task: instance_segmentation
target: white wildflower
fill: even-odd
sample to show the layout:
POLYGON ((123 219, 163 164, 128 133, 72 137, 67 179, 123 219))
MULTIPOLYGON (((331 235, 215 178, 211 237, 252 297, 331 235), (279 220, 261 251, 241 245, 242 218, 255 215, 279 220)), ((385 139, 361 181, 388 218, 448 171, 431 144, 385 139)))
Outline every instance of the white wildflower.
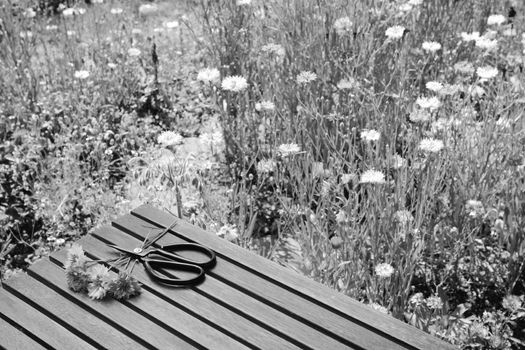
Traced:
POLYGON ((317 79, 317 75, 315 73, 308 71, 302 71, 297 77, 297 82, 300 84, 306 84, 311 82, 317 79))
POLYGON ((425 85, 427 89, 433 91, 433 92, 437 92, 443 89, 443 84, 439 82, 435 81, 430 81, 425 84, 427 85, 425 85))
POLYGON ((476 71, 476 73, 480 78, 485 79, 490 79, 496 77, 498 74, 498 69, 494 67, 488 66, 484 66, 482 67, 478 67, 476 71))
POLYGON ((365 129, 363 130, 362 130, 360 135, 362 140, 366 141, 367 142, 378 141, 380 137, 380 133, 378 131, 371 129, 372 130, 365 129))
POLYGON ((431 111, 436 109, 440 107, 441 103, 438 98, 434 96, 435 97, 420 97, 416 100, 416 104, 420 107, 424 109, 430 109, 431 111))
POLYGON ((498 43, 499 42, 495 39, 493 40, 485 36, 479 37, 481 38, 476 39, 476 47, 487 50, 491 50, 496 48, 498 43))
POLYGON ((200 70, 197 76, 197 80, 209 83, 219 82, 220 78, 220 73, 218 69, 216 68, 207 68, 200 70))
POLYGON ((158 136, 157 141, 159 143, 165 146, 169 146, 176 145, 182 143, 183 139, 183 137, 178 133, 171 131, 165 131, 158 136))
POLYGON ((136 57, 140 56, 141 52, 139 49, 133 47, 129 49, 128 50, 128 55, 132 57, 136 57))
POLYGON ((74 76, 76 78, 82 80, 87 79, 90 75, 89 71, 83 70, 79 70, 81 71, 75 71, 74 76))
POLYGON ((119 8, 112 8, 110 11, 111 14, 118 15, 122 13, 123 11, 123 9, 119 8))
POLYGON ((423 42, 422 46, 423 50, 428 52, 433 53, 441 49, 442 47, 440 43, 433 41, 429 41, 431 42, 423 42))
POLYGON ((410 113, 409 118, 410 120, 415 123, 421 123, 428 122, 431 118, 431 114, 425 109, 415 109, 410 113))
POLYGON ((420 149, 425 152, 432 153, 436 153, 443 149, 444 145, 443 141, 436 139, 431 138, 427 138, 420 141, 419 148, 420 149))
POLYGON ((249 5, 251 4, 251 0, 237 0, 237 6, 249 5))
POLYGON ((276 163, 274 160, 268 159, 261 159, 257 164, 256 168, 258 173, 268 173, 273 172, 276 168, 276 163))
POLYGON ((463 41, 467 42, 474 41, 478 40, 480 37, 480 33, 476 31, 471 33, 462 32, 460 35, 463 41))
POLYGON ((138 9, 139 15, 146 16, 152 15, 156 13, 158 11, 158 7, 154 4, 141 4, 138 9))
POLYGON ((342 79, 338 82, 337 87, 337 88, 341 90, 350 89, 357 87, 359 87, 359 82, 352 78, 348 78, 350 79, 342 79))
POLYGON ((233 92, 239 92, 245 90, 248 86, 248 84, 245 78, 241 76, 229 76, 225 78, 224 78, 222 82, 222 89, 225 90, 233 92))
POLYGON ((343 17, 336 20, 333 25, 334 28, 339 35, 344 35, 352 32, 353 23, 352 22, 349 17, 343 17))
POLYGON ((278 148, 279 153, 284 157, 291 155, 293 155, 298 153, 302 150, 300 148, 297 144, 293 143, 289 143, 291 144, 281 144, 278 148))
POLYGON ((367 184, 365 183, 374 184, 381 184, 385 183, 385 177, 383 173, 379 171, 371 169, 366 171, 362 174, 360 179, 360 183, 367 184))
POLYGON ((396 26, 389 27, 385 32, 385 34, 388 38, 393 40, 402 38, 405 31, 405 27, 398 25, 394 25, 396 26))
POLYGON ((394 273, 394 269, 390 264, 386 263, 381 263, 377 265, 376 264, 375 271, 376 275, 381 278, 388 278, 394 273))
POLYGON ((487 19, 487 25, 500 25, 506 22, 506 18, 504 15, 498 14, 494 14, 496 15, 490 15, 487 19))
POLYGON ((273 111, 275 108, 275 106, 273 102, 269 101, 262 101, 255 104, 255 109, 258 111, 273 111))

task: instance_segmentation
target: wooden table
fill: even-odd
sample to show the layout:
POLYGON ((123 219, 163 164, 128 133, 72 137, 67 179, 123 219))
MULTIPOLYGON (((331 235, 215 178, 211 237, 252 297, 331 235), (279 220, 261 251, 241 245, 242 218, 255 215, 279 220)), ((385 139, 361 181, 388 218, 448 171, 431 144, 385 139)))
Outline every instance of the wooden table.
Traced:
MULTIPOLYGON (((193 241, 213 249, 217 255, 217 264, 207 275, 205 281, 196 287, 186 288, 166 287, 152 281, 140 263, 133 270, 134 275, 144 286, 140 296, 122 302, 111 298, 103 301, 94 301, 84 294, 71 292, 66 285, 63 263, 66 258, 66 251, 62 250, 34 264, 26 274, 20 274, 8 280, 0 291, 0 345, 8 349, 97 349, 189 349, 193 348, 228 349, 262 348, 273 349, 448 349, 453 347, 423 332, 313 281, 180 220, 173 229, 158 242, 159 246, 179 242, 193 241)), ((78 241, 90 259, 108 259, 116 255, 105 243, 111 243, 127 248, 139 246, 146 236, 159 232, 174 222, 174 216, 145 204, 93 234, 78 241)))

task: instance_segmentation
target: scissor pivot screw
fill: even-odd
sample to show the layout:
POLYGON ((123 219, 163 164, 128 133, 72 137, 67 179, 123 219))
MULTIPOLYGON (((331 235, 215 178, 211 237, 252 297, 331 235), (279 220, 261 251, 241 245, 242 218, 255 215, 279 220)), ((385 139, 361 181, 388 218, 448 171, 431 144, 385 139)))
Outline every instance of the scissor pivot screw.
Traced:
POLYGON ((138 254, 142 253, 143 249, 141 248, 136 248, 132 251, 136 254, 138 254))

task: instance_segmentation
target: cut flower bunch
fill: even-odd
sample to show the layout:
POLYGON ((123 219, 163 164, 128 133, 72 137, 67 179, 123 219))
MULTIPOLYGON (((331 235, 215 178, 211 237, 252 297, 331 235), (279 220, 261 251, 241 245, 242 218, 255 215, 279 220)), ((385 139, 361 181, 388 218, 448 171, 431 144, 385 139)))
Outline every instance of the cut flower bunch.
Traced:
POLYGON ((141 287, 138 281, 128 273, 121 271, 117 275, 111 274, 108 268, 97 261, 89 261, 85 255, 81 245, 75 244, 68 250, 65 267, 67 283, 69 288, 76 292, 87 293, 90 298, 99 300, 110 296, 119 300, 125 300, 138 295, 141 293, 141 287))

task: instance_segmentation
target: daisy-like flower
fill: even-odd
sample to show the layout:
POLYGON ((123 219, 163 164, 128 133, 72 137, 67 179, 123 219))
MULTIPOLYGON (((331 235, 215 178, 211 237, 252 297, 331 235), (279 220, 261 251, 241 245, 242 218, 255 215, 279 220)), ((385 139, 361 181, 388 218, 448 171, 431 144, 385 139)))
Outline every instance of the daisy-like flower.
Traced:
POLYGON ((379 171, 373 169, 365 171, 361 176, 360 179, 360 183, 365 184, 384 184, 385 182, 385 177, 383 173, 379 171))
POLYGON ((200 70, 197 76, 197 80, 202 81, 208 83, 214 83, 219 81, 220 79, 220 73, 218 69, 216 68, 207 68, 200 70))
POLYGON ((401 4, 398 9, 401 13, 405 13, 411 11, 413 9, 413 5, 412 5, 409 3, 403 3, 405 4, 401 4))
POLYGON ((360 84, 353 78, 349 78, 347 79, 342 79, 338 82, 337 87, 337 88, 341 90, 350 89, 354 88, 359 87, 360 84))
POLYGON ((443 302, 440 297, 436 295, 432 295, 426 299, 426 302, 427 306, 431 309, 441 309, 443 306, 443 302))
POLYGON ((339 35, 344 35, 352 32, 353 23, 352 22, 349 17, 343 17, 336 20, 333 25, 334 28, 339 35))
POLYGON ((297 144, 293 143, 288 143, 290 144, 281 144, 278 148, 278 152, 282 155, 280 156, 284 157, 296 154, 300 152, 301 150, 299 146, 297 144))
POLYGON ((136 57, 140 56, 141 52, 139 49, 135 48, 131 47, 133 48, 128 49, 128 55, 132 57, 136 57))
POLYGON ((24 11, 23 12, 23 16, 26 18, 32 18, 36 17, 36 13, 33 8, 28 8, 24 11))
POLYGON ((302 71, 297 77, 297 82, 300 84, 306 84, 311 82, 317 79, 317 75, 314 73, 310 71, 302 71))
POLYGON ((476 71, 476 73, 480 78, 485 79, 491 79, 497 76, 498 74, 498 69, 494 67, 489 66, 486 66, 482 67, 478 67, 476 71))
POLYGON ((176 145, 182 143, 183 137, 178 133, 171 131, 166 131, 164 132, 158 136, 157 141, 159 143, 165 146, 169 146, 176 145))
POLYGON ((453 95, 460 91, 461 89, 461 87, 459 85, 455 84, 444 84, 442 89, 439 90, 439 94, 444 95, 453 95))
POLYGON ((163 24, 166 28, 170 29, 177 28, 179 26, 179 22, 177 21, 168 21, 170 22, 166 22, 163 24))
POLYGON ((413 307, 416 307, 422 304, 424 301, 425 300, 423 294, 419 292, 414 294, 410 297, 409 302, 413 307))
POLYGON ((506 18, 504 15, 498 14, 494 14, 496 15, 490 15, 487 19, 487 25, 500 25, 506 22, 506 18))
POLYGON ((410 211, 406 210, 398 210, 394 215, 395 220, 399 223, 404 226, 408 224, 414 220, 414 219, 410 211))
POLYGON ((454 65, 454 69, 459 72, 462 73, 466 74, 470 74, 474 72, 474 68, 473 64, 467 61, 460 61, 455 64, 454 65))
POLYGON ((423 42, 422 46, 423 50, 428 52, 433 53, 441 49, 442 47, 440 43, 433 41, 429 41, 431 42, 423 42))
POLYGON ((274 160, 268 159, 264 159, 260 161, 257 164, 256 168, 258 173, 268 173, 273 172, 276 168, 276 163, 274 160))
POLYGON ((122 14, 123 10, 122 8, 112 8, 110 11, 111 14, 117 15, 122 14))
POLYGON ((467 42, 474 41, 478 40, 480 37, 480 33, 476 31, 471 33, 462 32, 460 35, 463 41, 467 42))
POLYGON ((275 105, 273 102, 269 101, 262 101, 255 104, 255 109, 258 111, 272 111, 275 109, 275 105))
POLYGON ((380 133, 378 131, 371 129, 372 130, 367 129, 363 129, 365 130, 362 130, 360 135, 362 140, 369 142, 378 141, 380 137, 380 133))
POLYGON ((248 87, 248 84, 245 78, 241 76, 229 76, 225 78, 224 78, 222 82, 222 89, 225 90, 233 92, 240 92, 244 90, 248 87))
POLYGON ((437 92, 443 89, 443 84, 439 82, 435 81, 430 81, 425 84, 427 85, 425 85, 427 89, 433 91, 433 92, 437 92))
POLYGON ((158 11, 158 7, 156 5, 152 4, 141 4, 138 9, 139 15, 146 16, 154 14, 158 11))
POLYGON ((341 183, 346 185, 347 184, 356 180, 357 180, 357 175, 353 173, 346 173, 341 175, 341 183))
POLYGON ((65 271, 66 271, 66 280, 68 287, 72 290, 76 292, 87 291, 88 286, 91 280, 89 275, 86 270, 86 266, 84 262, 84 264, 80 264, 76 263, 76 264, 68 266, 65 271))
POLYGON ((389 162, 390 166, 394 169, 399 169, 407 165, 407 163, 406 159, 405 159, 398 154, 395 154, 390 160, 389 162))
POLYGON ((394 273, 394 269, 390 264, 386 263, 381 263, 377 265, 376 264, 375 271, 376 275, 381 278, 388 278, 394 273))
POLYGON ((487 50, 491 50, 496 48, 498 43, 499 42, 495 39, 493 39, 493 40, 485 36, 479 37, 481 38, 476 39, 475 43, 476 47, 487 50))
POLYGON ((105 266, 98 264, 92 268, 89 272, 90 277, 91 281, 88 286, 88 296, 93 299, 101 299, 105 297, 108 290, 109 274, 109 270, 105 266))
POLYGON ((506 309, 511 312, 515 312, 516 311, 521 307, 522 301, 520 297, 515 295, 508 295, 502 299, 502 306, 506 309))
POLYGON ((218 236, 227 239, 228 241, 232 241, 238 238, 239 236, 237 228, 233 225, 225 225, 221 227, 217 233, 218 236))
POLYGON ((128 299, 141 293, 141 287, 138 281, 127 273, 120 272, 117 278, 109 282, 107 286, 108 291, 115 299, 119 300, 123 300, 128 299))
POLYGON ((436 153, 440 151, 444 148, 444 144, 443 141, 436 139, 431 138, 427 138, 420 141, 419 148, 420 149, 425 152, 432 153, 436 153))
POLYGON ((76 78, 82 80, 87 79, 90 75, 89 71, 83 70, 79 70, 81 71, 75 71, 74 76, 76 78))
POLYGON ((388 309, 383 306, 377 303, 373 303, 369 304, 371 308, 372 308, 384 314, 388 314, 388 309))
POLYGON ((385 32, 385 34, 388 38, 393 40, 402 38, 405 31, 405 27, 398 25, 394 25, 396 26, 389 27, 385 32))
POLYGON ((436 109, 440 107, 441 103, 437 97, 433 96, 434 97, 421 97, 417 98, 416 103, 418 106, 424 109, 430 109, 431 111, 436 109))
POLYGON ((285 53, 285 49, 281 45, 272 43, 269 43, 260 48, 262 52, 273 54, 279 57, 284 57, 285 53))

